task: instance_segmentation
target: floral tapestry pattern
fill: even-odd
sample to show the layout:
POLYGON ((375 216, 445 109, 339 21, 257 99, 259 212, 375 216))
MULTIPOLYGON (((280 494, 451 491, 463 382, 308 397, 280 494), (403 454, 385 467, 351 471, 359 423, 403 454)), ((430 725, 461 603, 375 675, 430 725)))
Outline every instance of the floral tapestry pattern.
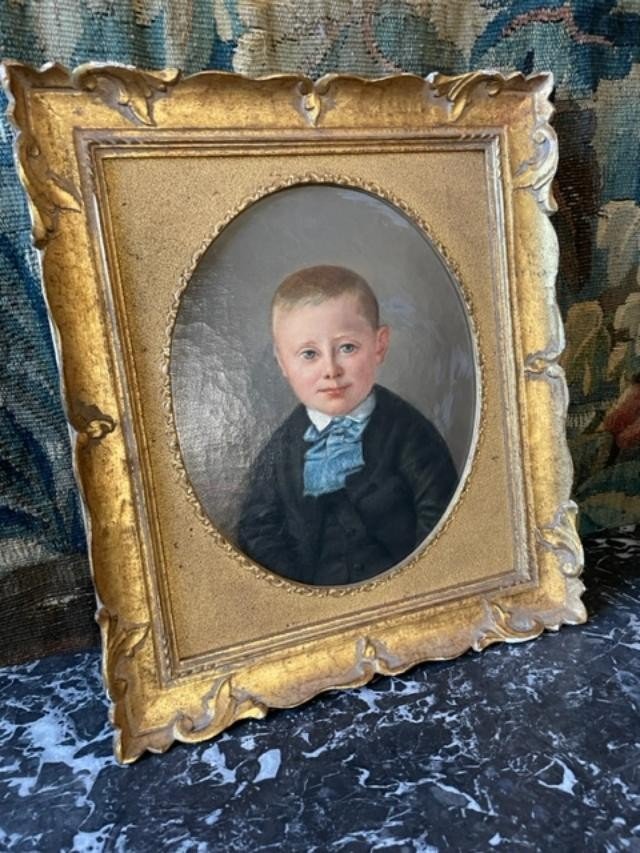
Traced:
MULTIPOLYGON (((0 8, 0 48, 3 57, 39 64, 54 60, 71 66, 88 61, 110 61, 156 68, 175 65, 190 73, 211 67, 254 75, 296 71, 315 77, 338 71, 377 76, 400 71, 457 73, 480 68, 516 69, 527 73, 551 69, 556 79, 556 125, 560 146, 560 164, 554 192, 560 208, 553 220, 561 243, 558 297, 565 322, 567 345, 562 361, 571 391, 568 431, 575 467, 574 495, 580 506, 581 532, 640 522, 640 167, 640 0, 567 0, 543 3, 530 0, 287 0, 97 0, 7 0, 0 8)), ((0 132, 0 574, 84 550, 85 546, 52 345, 40 288, 38 259, 30 244, 30 222, 12 158, 12 131, 3 117, 0 132)))

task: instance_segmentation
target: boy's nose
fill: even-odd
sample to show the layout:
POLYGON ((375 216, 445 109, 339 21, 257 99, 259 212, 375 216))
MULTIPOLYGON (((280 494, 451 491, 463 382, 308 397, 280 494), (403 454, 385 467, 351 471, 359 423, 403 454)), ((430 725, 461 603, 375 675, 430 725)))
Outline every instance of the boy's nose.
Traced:
POLYGON ((334 356, 327 356, 325 364, 324 378, 329 379, 336 378, 342 374, 342 369, 338 362, 334 356))

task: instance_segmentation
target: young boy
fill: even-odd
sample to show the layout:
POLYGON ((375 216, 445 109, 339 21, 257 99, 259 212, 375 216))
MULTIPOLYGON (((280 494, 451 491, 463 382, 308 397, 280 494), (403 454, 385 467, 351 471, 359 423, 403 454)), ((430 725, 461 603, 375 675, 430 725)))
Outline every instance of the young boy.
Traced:
POLYGON ((435 427, 406 401, 375 383, 376 372, 387 354, 390 332, 388 326, 380 325, 378 302, 367 282, 353 271, 337 266, 315 266, 299 270, 282 281, 272 301, 272 329, 276 359, 300 404, 274 433, 255 462, 238 529, 238 544, 252 559, 279 574, 304 584, 341 585, 364 581, 400 562, 424 540, 445 511, 459 480, 447 446, 435 427))

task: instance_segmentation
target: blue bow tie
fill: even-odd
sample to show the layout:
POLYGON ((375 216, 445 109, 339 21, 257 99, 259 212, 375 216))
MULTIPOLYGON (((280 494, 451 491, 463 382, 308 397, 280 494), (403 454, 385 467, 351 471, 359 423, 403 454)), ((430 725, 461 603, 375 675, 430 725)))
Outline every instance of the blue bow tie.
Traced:
POLYGON ((309 426, 304 435, 304 440, 311 444, 305 454, 304 471, 304 494, 314 496, 336 491, 344 487, 347 476, 361 469, 364 465, 362 446, 362 435, 369 421, 369 417, 360 419, 345 416, 334 418, 321 432, 313 425, 309 426))

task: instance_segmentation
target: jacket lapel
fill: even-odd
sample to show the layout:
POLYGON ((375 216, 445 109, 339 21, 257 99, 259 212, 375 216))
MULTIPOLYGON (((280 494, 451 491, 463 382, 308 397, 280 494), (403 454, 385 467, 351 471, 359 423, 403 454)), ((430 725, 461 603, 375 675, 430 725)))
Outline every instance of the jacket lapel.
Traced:
POLYGON ((383 428, 386 424, 388 429, 389 423, 385 416, 385 403, 384 390, 376 386, 376 405, 369 422, 363 434, 363 449, 364 467, 355 473, 348 476, 346 482, 346 490, 352 502, 356 503, 365 493, 376 487, 377 473, 384 458, 386 441, 388 436, 383 428))
POLYGON ((301 527, 308 545, 308 551, 307 558, 312 562, 317 554, 322 530, 322 515, 320 502, 312 496, 304 496, 304 456, 308 446, 303 437, 310 422, 304 409, 301 405, 292 419, 286 451, 288 455, 288 463, 287 468, 289 473, 288 492, 288 500, 295 506, 295 510, 301 517, 301 527))

